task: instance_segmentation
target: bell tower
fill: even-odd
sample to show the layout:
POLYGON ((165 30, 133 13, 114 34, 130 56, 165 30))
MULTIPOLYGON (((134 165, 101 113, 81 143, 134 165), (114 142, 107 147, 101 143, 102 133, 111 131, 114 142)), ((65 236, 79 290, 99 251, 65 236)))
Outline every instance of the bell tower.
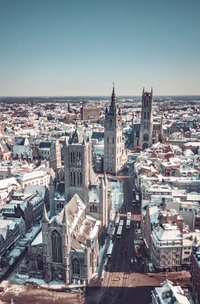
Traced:
POLYGON ((121 170, 122 166, 122 153, 124 153, 123 145, 122 132, 122 119, 121 110, 118 106, 116 102, 115 88, 113 84, 113 89, 111 97, 111 103, 109 109, 107 107, 105 112, 104 135, 104 170, 105 172, 110 174, 117 175, 120 170, 121 170))
POLYGON ((73 195, 77 193, 83 201, 83 202, 87 203, 88 199, 88 189, 89 185, 94 184, 96 176, 94 173, 92 165, 92 157, 91 144, 90 140, 87 135, 77 130, 76 129, 72 136, 67 143, 65 141, 64 152, 64 157, 65 179, 65 196, 67 203, 73 196, 73 195))
POLYGON ((143 87, 142 100, 141 120, 140 127, 139 146, 141 146, 143 150, 151 146, 152 144, 153 122, 153 112, 152 114, 153 106, 153 87, 150 92, 145 91, 143 87))

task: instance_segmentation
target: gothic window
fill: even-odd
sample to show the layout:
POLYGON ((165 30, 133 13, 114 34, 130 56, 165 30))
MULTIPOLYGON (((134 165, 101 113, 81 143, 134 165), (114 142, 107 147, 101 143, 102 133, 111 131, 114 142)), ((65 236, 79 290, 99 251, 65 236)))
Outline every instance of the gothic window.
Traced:
POLYGON ((70 172, 70 184, 72 187, 73 183, 73 172, 70 172))
POLYGON ((73 184, 75 187, 76 183, 76 176, 74 171, 73 173, 73 184))
POLYGON ((77 172, 77 185, 81 184, 80 183, 80 172, 77 172))
POLYGON ((82 185, 82 172, 80 172, 80 185, 82 185))
POLYGON ((42 256, 41 255, 37 255, 37 269, 39 270, 43 270, 43 263, 42 256))
POLYGON ((81 165, 81 153, 79 152, 77 152, 77 157, 76 162, 77 160, 77 165, 81 165))
POLYGON ((109 143, 109 137, 107 137, 107 143, 109 143))
POLYGON ((114 136, 112 141, 113 145, 115 141, 114 140, 114 136))
POLYGON ((148 111, 148 120, 150 117, 150 113, 148 111))
POLYGON ((51 235, 52 245, 52 261, 58 263, 62 263, 62 244, 61 235, 57 232, 59 231, 54 230, 51 235))
POLYGON ((146 112, 144 112, 144 119, 146 119, 146 112))
POLYGON ((148 99, 146 102, 146 107, 148 107, 148 99))
POLYGON ((148 141, 148 134, 144 134, 143 139, 143 141, 148 141))
POLYGON ((97 206, 93 205, 90 205, 90 212, 97 212, 97 206))
POLYGON ((72 264, 72 270, 74 275, 80 275, 80 264, 78 260, 79 259, 74 258, 76 259, 73 259, 72 264))

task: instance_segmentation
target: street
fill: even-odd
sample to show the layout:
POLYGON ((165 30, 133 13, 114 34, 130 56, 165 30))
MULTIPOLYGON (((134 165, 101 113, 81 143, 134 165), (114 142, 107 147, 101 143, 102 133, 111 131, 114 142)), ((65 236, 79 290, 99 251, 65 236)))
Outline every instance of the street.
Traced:
POLYGON ((140 217, 140 203, 133 205, 132 202, 135 195, 132 189, 135 188, 134 178, 132 178, 133 172, 133 165, 130 167, 128 172, 124 173, 125 176, 117 176, 123 182, 124 203, 119 211, 120 219, 124 219, 124 224, 121 238, 115 238, 112 256, 109 260, 107 272, 106 270, 103 281, 100 288, 87 288, 85 303, 90 304, 98 303, 105 304, 119 304, 136 303, 147 304, 151 303, 151 291, 162 282, 169 278, 173 282, 177 282, 182 286, 189 286, 189 273, 170 273, 166 276, 164 273, 156 274, 152 273, 150 274, 146 273, 145 265, 145 261, 147 258, 146 253, 143 247, 143 242, 138 240, 140 235, 138 233, 140 217), (132 219, 130 229, 126 228, 126 220, 127 212, 132 212, 132 219), (140 251, 141 257, 138 257, 134 252, 134 240, 137 241, 140 247, 140 251))

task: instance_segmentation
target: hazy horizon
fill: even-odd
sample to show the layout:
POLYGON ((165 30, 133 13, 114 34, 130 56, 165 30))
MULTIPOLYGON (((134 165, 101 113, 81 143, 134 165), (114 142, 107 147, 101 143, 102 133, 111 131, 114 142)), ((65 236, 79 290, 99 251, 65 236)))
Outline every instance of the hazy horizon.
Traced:
POLYGON ((1 68, 0 79, 0 96, 110 96, 112 89, 112 81, 116 82, 116 95, 138 96, 144 87, 148 88, 154 87, 155 96, 159 95, 200 95, 200 90, 200 62, 199 57, 200 41, 199 37, 200 20, 199 16, 200 6, 200 0, 187 1, 183 0, 169 1, 151 0, 132 1, 126 0, 93 1, 39 0, 28 0, 8 1, 0 0, 0 64, 1 68))

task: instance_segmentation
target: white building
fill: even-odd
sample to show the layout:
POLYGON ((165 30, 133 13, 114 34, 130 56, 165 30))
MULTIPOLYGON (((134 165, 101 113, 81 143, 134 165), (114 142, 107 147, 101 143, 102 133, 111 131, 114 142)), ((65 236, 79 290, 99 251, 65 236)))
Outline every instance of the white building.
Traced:
POLYGON ((156 287, 152 292, 152 303, 150 304, 189 304, 191 303, 185 295, 184 292, 180 286, 173 286, 173 283, 168 280, 164 281, 166 282, 161 283, 161 287, 156 287))

